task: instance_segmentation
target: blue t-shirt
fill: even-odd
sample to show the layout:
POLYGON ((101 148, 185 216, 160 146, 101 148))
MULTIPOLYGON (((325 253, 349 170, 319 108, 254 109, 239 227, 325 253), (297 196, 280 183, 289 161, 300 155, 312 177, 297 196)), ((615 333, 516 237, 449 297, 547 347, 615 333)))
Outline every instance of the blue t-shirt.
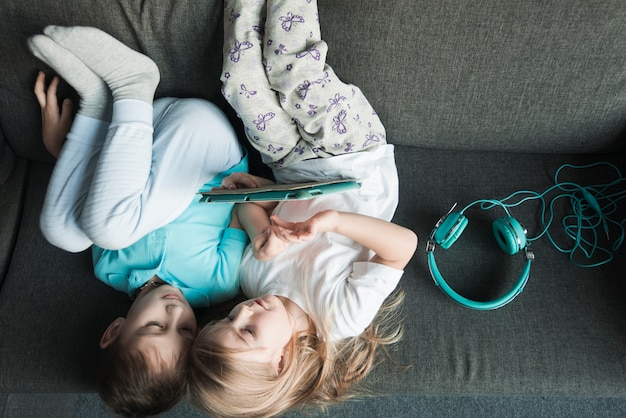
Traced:
MULTIPOLYGON (((228 228, 233 207, 233 203, 200 203, 198 196, 180 216, 168 224, 148 234, 130 246, 120 250, 106 250, 94 245, 92 250, 95 275, 99 280, 132 297, 138 288, 155 275, 164 281, 180 289, 193 308, 206 307, 235 297, 239 289, 239 268, 242 255, 248 239, 247 234, 243 230, 228 228)), ((219 187, 223 178, 235 172, 247 172, 248 167, 247 155, 237 165, 215 177, 203 185, 201 191, 209 190, 214 187, 219 187)))

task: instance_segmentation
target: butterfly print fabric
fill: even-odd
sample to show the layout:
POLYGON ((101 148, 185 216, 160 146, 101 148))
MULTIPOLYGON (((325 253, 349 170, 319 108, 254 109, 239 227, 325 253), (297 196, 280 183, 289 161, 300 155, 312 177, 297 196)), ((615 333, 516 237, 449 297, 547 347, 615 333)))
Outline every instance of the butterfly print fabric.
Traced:
POLYGON ((385 130, 376 113, 358 87, 342 82, 326 62, 327 45, 321 38, 316 0, 225 0, 225 13, 224 65, 222 77, 224 96, 244 122, 246 135, 251 143, 262 155, 264 162, 276 169, 305 159, 325 157, 372 149, 386 142, 385 130))

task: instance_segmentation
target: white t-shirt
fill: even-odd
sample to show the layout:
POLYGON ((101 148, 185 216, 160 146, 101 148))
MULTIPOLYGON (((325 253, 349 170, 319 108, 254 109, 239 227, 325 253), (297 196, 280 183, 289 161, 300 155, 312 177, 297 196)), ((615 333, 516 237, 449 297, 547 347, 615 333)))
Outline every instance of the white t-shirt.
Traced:
MULTIPOLYGON (((250 298, 269 294, 284 296, 295 302, 310 315, 318 326, 327 326, 328 335, 333 340, 359 335, 371 322, 385 299, 396 287, 404 271, 368 261, 374 256, 373 252, 352 240, 334 233, 322 233, 311 241, 291 245, 287 250, 272 260, 266 262, 255 259, 250 246, 245 249, 240 273, 242 290, 250 298)), ((359 189, 329 195, 309 200, 280 202, 274 210, 275 214, 288 221, 304 221, 319 212, 328 209, 362 214, 390 221, 398 204, 398 180, 392 145, 386 144, 370 152, 361 152, 320 159, 305 160, 274 171, 277 183, 288 183, 327 179, 356 178, 362 183, 359 189)))

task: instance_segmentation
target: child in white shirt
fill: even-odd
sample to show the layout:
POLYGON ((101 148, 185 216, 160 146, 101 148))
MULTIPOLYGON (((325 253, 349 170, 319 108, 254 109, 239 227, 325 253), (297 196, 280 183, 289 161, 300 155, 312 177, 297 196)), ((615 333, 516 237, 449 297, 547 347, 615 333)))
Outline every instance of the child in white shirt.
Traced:
MULTIPOLYGON (((342 83, 325 61, 326 45, 321 39, 315 0, 300 1, 272 0, 230 1, 226 2, 223 93, 243 121, 248 139, 261 153, 279 183, 348 178, 357 178, 361 183, 360 189, 305 201, 268 202, 237 205, 238 216, 253 242, 245 251, 241 269, 241 289, 251 299, 236 306, 229 317, 203 328, 191 351, 190 395, 193 402, 212 416, 278 415, 289 407, 305 403, 323 404, 341 399, 351 385, 366 376, 373 364, 378 346, 397 341, 399 329, 383 330, 390 322, 374 319, 385 301, 395 289, 418 243, 414 232, 390 222, 398 203, 398 181, 392 145, 386 143, 384 127, 358 88, 342 83)), ((224 188, 265 186, 270 181, 238 172, 221 182, 224 188)))

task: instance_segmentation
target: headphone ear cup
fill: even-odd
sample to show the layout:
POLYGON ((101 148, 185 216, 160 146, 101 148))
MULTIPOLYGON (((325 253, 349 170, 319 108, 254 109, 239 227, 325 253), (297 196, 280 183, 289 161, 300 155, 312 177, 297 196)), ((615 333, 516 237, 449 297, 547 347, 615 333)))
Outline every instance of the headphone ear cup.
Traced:
POLYGON ((441 225, 437 229, 434 234, 434 238, 435 242, 445 249, 448 249, 458 238, 466 227, 468 222, 467 218, 460 213, 450 213, 443 221, 441 225))
POLYGON ((502 218, 499 218, 494 221, 492 226, 495 239, 502 250, 509 255, 513 255, 517 253, 526 246, 526 238, 524 230, 517 220, 511 217, 506 217, 502 218))

